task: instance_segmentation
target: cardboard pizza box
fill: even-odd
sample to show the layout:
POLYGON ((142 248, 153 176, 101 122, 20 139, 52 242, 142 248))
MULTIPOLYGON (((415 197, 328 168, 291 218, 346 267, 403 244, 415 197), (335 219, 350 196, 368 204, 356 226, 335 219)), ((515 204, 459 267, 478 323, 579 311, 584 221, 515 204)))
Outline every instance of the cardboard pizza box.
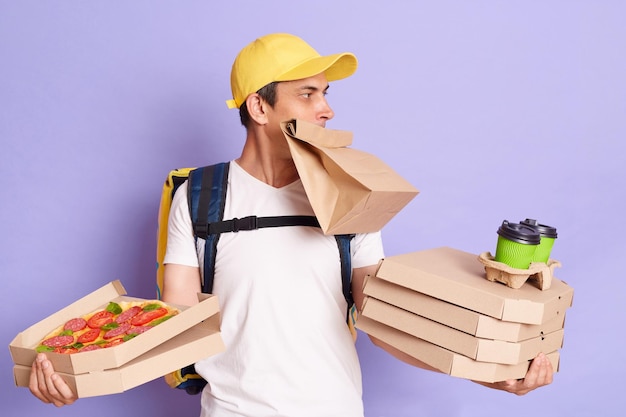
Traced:
POLYGON ((518 342, 510 342, 479 338, 436 322, 373 298, 367 298, 362 312, 363 316, 418 338, 480 362, 488 362, 513 365, 533 359, 541 352, 550 352, 560 349, 563 343, 564 330, 560 329, 550 333, 518 342))
POLYGON ((376 277, 395 284, 500 320, 529 324, 543 324, 563 315, 572 304, 573 298, 573 288, 557 278, 553 278, 551 288, 541 291, 529 281, 520 288, 514 289, 498 282, 487 281, 484 267, 479 261, 477 255, 446 247, 442 247, 384 258, 379 264, 376 277))
MULTIPOLYGON (((120 393, 163 376, 197 361, 225 350, 219 331, 219 315, 213 315, 208 319, 179 334, 123 365, 118 368, 95 371, 79 374, 58 373, 68 384, 76 394, 80 398, 120 393)), ((16 386, 28 387, 30 373, 30 366, 22 365, 14 365, 14 377, 16 386)))
MULTIPOLYGON (((179 314, 130 340, 113 347, 74 354, 46 353, 56 372, 75 375, 118 368, 200 323, 204 320, 215 315, 219 316, 218 298, 212 295, 201 294, 201 301, 192 307, 174 306, 180 310, 179 314)), ((32 364, 37 354, 36 347, 46 335, 72 318, 79 317, 107 306, 110 301, 148 301, 143 299, 126 296, 126 291, 120 281, 116 280, 104 286, 35 324, 18 334, 9 345, 10 351, 14 364, 28 366, 32 364)), ((213 350, 212 346, 207 346, 205 358, 213 350)))
POLYGON ((564 328, 566 314, 561 314, 542 324, 537 325, 503 321, 418 292, 411 290, 376 277, 370 276, 365 283, 364 292, 366 296, 380 300, 429 319, 480 338, 516 342, 540 336, 564 328))
MULTIPOLYGON (((480 362, 425 341, 361 315, 357 322, 357 327, 370 335, 379 339, 407 354, 442 372, 455 377, 490 383, 513 379, 523 378, 528 370, 531 361, 527 361, 513 365, 484 362, 480 362)), ((552 365, 555 372, 558 372, 560 355, 558 350, 546 354, 552 365)))

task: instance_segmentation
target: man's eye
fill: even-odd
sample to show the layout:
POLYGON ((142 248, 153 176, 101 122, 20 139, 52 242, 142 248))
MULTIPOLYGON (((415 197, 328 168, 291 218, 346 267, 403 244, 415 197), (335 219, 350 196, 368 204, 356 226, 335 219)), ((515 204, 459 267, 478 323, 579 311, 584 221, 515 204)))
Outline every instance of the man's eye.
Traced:
POLYGON ((301 95, 305 98, 309 98, 311 95, 311 93, 304 93, 301 95))

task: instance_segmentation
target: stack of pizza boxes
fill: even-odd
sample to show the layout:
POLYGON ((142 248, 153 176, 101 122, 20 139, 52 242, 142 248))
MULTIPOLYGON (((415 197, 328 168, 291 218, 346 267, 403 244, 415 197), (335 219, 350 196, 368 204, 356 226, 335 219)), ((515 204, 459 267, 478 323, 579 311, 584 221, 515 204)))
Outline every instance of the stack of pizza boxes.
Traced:
POLYGON ((542 352, 546 354, 557 372, 559 364, 559 352, 563 345, 565 314, 573 300, 573 289, 564 282, 552 276, 550 287, 542 290, 530 279, 518 288, 512 288, 502 283, 486 279, 485 268, 477 255, 446 247, 388 257, 382 260, 375 276, 369 276, 364 286, 365 298, 363 310, 357 321, 357 328, 391 345, 413 357, 445 373, 462 378, 485 382, 493 382, 524 377, 532 359, 542 352))
MULTIPOLYGON (((199 303, 191 307, 168 305, 177 313, 151 329, 115 346, 71 354, 51 352, 46 353, 55 370, 70 386, 79 398, 119 393, 166 375, 224 350, 224 345, 221 337, 219 307, 217 297, 212 295, 199 294, 199 303)), ((28 387, 31 365, 36 358, 38 345, 53 331, 73 319, 104 309, 111 301, 123 306, 125 302, 143 302, 152 301, 128 296, 120 281, 113 281, 19 333, 9 345, 14 365, 14 375, 16 386, 28 387)))

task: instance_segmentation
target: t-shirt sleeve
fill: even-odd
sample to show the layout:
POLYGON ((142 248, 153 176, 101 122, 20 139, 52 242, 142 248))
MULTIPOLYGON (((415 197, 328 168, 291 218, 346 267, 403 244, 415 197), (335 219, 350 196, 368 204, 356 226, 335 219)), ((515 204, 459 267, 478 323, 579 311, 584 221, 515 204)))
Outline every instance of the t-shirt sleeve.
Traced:
POLYGON ((168 233, 166 251, 164 259, 164 264, 176 264, 197 267, 199 266, 189 209, 187 197, 187 182, 184 182, 177 190, 173 198, 168 221, 168 233))
POLYGON ((359 268, 378 264, 380 260, 384 258, 384 252, 381 233, 380 231, 376 232, 356 235, 353 241, 352 250, 352 268, 359 268))

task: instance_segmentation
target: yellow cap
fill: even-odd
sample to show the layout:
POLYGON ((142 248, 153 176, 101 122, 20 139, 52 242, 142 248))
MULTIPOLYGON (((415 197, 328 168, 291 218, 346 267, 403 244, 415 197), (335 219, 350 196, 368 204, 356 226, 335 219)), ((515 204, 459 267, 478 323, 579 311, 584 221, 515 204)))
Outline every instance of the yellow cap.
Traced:
POLYGON ((231 74, 231 87, 233 98, 226 101, 228 108, 239 108, 249 95, 257 91, 266 85, 273 82, 297 80, 313 76, 325 72, 328 81, 340 80, 353 74, 357 68, 357 58, 351 53, 340 53, 326 56, 322 56, 302 39, 290 34, 279 33, 267 35, 257 39, 245 47, 238 55, 233 64, 231 74))

